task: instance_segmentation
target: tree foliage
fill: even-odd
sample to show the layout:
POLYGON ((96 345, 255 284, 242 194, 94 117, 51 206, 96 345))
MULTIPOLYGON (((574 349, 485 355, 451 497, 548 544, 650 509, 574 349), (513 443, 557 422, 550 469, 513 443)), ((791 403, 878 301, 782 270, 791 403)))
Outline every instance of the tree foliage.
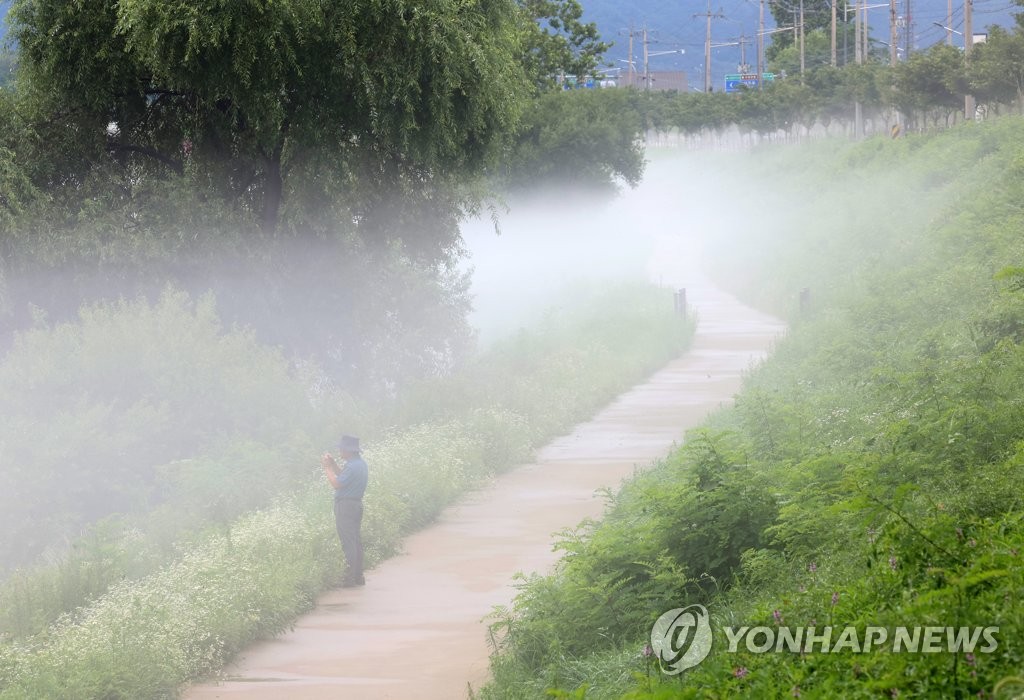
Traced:
MULTIPOLYGON (((1024 35, 1019 28, 1016 32, 1009 32, 999 27, 989 27, 987 41, 973 48, 971 60, 966 74, 972 91, 978 99, 986 102, 1005 103, 1017 102, 1020 110, 1024 114, 1024 35)), ((1018 15, 1018 21, 1021 22, 1024 15, 1018 15)))
POLYGON ((635 187, 641 179, 644 164, 641 138, 643 123, 636 107, 637 95, 632 91, 606 90, 560 90, 540 95, 524 118, 524 123, 518 135, 517 147, 503 168, 503 175, 511 186, 518 189, 536 187, 539 182, 601 188, 613 186, 620 181, 635 187))
MULTIPOLYGON (((805 39, 812 34, 831 34, 831 3, 824 0, 803 0, 803 12, 805 39)), ((799 24, 800 0, 789 0, 782 2, 771 2, 767 4, 777 27, 791 29, 799 24)), ((765 49, 768 60, 776 60, 782 52, 798 44, 798 40, 793 31, 782 31, 772 35, 771 42, 765 49)), ((837 15, 837 27, 838 41, 842 47, 844 32, 848 35, 849 41, 852 41, 854 18, 852 13, 846 11, 850 4, 844 0, 838 0, 837 15)))
POLYGON ((565 76, 587 77, 593 75, 609 45, 601 40, 595 24, 581 22, 582 8, 578 0, 518 0, 530 21, 526 33, 524 65, 539 87, 550 88, 560 84, 565 76))
POLYGON ((937 44, 927 51, 914 54, 906 63, 899 64, 894 73, 895 89, 895 105, 905 114, 913 114, 935 108, 949 112, 964 108, 964 69, 963 54, 956 48, 943 44, 937 44))
POLYGON ((521 58, 527 23, 516 1, 397 0, 326 3, 297 0, 214 3, 94 0, 19 0, 11 10, 11 33, 18 49, 19 77, 11 90, 0 92, 0 177, 4 186, 0 220, 8 305, 0 346, 14 329, 29 325, 31 304, 47 309, 57 321, 74 317, 81 302, 142 293, 154 299, 168 281, 198 294, 213 288, 227 320, 256 327, 261 339, 322 362, 338 381, 389 388, 415 374, 442 372, 471 342, 465 280, 453 267, 461 248, 458 220, 481 205, 483 188, 477 184, 504 150, 532 88, 521 58))
MULTIPOLYGON (((79 131, 78 145, 87 166, 99 161, 105 151, 150 174, 195 172, 197 178, 213 177, 227 200, 236 202, 271 234, 277 229, 284 196, 313 184, 328 197, 350 193, 353 176, 368 190, 381 188, 400 193, 417 183, 450 184, 448 174, 480 172, 515 120, 525 81, 518 60, 518 9, 512 2, 404 1, 325 4, 299 0, 201 5, 185 2, 87 0, 81 3, 23 0, 12 9, 12 32, 20 48, 27 88, 39 113, 59 120, 58 129, 79 131)), ((290 211, 291 225, 310 224, 310 214, 290 211)), ((350 217, 375 219, 376 209, 351 212, 350 217)))

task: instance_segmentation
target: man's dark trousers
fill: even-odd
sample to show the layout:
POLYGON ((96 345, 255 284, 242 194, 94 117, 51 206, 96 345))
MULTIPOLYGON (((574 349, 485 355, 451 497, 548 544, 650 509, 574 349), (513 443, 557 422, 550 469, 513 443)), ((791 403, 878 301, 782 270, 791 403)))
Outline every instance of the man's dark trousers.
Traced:
POLYGON ((343 498, 334 500, 334 511, 337 531, 345 557, 347 565, 344 580, 346 584, 360 584, 364 581, 363 572, 363 547, 361 539, 361 523, 363 512, 362 500, 354 498, 343 498))

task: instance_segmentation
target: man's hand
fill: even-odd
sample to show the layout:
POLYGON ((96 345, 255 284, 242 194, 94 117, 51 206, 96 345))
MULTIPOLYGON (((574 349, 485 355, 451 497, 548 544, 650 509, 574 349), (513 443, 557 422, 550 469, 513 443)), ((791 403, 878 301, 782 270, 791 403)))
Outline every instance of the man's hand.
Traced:
POLYGON ((325 453, 322 458, 321 463, 326 476, 329 481, 334 488, 338 488, 338 475, 340 472, 336 462, 330 453, 325 453))

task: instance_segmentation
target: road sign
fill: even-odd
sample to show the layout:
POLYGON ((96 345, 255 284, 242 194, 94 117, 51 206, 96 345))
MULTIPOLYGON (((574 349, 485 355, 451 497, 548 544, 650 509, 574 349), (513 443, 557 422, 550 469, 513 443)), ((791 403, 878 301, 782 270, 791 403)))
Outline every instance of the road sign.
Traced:
MULTIPOLYGON (((725 92, 730 93, 740 92, 743 87, 750 89, 756 89, 760 86, 757 73, 745 73, 743 74, 727 74, 725 77, 725 92)), ((762 78, 764 83, 772 82, 776 77, 774 73, 763 73, 762 78)))

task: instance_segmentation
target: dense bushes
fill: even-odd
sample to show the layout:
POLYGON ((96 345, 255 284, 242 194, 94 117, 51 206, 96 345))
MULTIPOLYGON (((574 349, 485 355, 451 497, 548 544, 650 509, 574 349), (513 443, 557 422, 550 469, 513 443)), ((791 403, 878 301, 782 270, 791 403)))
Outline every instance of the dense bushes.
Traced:
POLYGON ((47 326, 45 322, 21 335, 0 366, 0 411, 5 417, 0 433, 5 468, 0 475, 3 504, 0 526, 7 535, 0 550, 0 562, 7 568, 31 561, 45 549, 79 531, 86 524, 113 513, 142 510, 165 503, 222 509, 232 516, 266 499, 269 479, 276 489, 304 475, 291 466, 251 458, 260 451, 243 443, 257 443, 267 452, 294 439, 296 432, 323 429, 323 424, 279 353, 256 343, 249 333, 223 330, 210 298, 194 304, 180 293, 169 292, 155 305, 140 301, 84 308, 78 323, 47 326), (221 453, 225 460, 246 464, 246 478, 236 483, 202 483, 202 479, 237 479, 237 474, 213 468, 221 453))
POLYGON ((585 538, 568 540, 569 553, 554 576, 526 585, 516 607, 498 618, 507 635, 487 697, 536 697, 551 685, 597 697, 762 697, 991 696, 1000 680, 1018 675, 1024 661, 1020 638, 1024 585, 1021 481, 1024 410, 1019 388, 1024 371, 1024 352, 1017 334, 1024 304, 1014 269, 1024 257, 1019 169, 1021 120, 1008 119, 931 138, 774 153, 756 163, 754 177, 789 173, 779 185, 753 198, 735 218, 757 214, 761 226, 718 230, 722 275, 733 274, 747 296, 790 317, 794 327, 769 361, 749 377, 734 408, 718 414, 677 453, 623 489, 603 523, 585 538), (676 679, 663 676, 640 655, 652 623, 661 612, 691 602, 707 603, 714 626, 901 626, 1000 627, 995 653, 808 653, 729 653, 723 637, 705 662, 676 679), (813 304, 800 315, 793 300, 794 285, 811 287, 813 304), (786 216, 767 216, 769 199, 786 203, 786 216), (969 167, 949 168, 966 153, 972 154, 969 167))

